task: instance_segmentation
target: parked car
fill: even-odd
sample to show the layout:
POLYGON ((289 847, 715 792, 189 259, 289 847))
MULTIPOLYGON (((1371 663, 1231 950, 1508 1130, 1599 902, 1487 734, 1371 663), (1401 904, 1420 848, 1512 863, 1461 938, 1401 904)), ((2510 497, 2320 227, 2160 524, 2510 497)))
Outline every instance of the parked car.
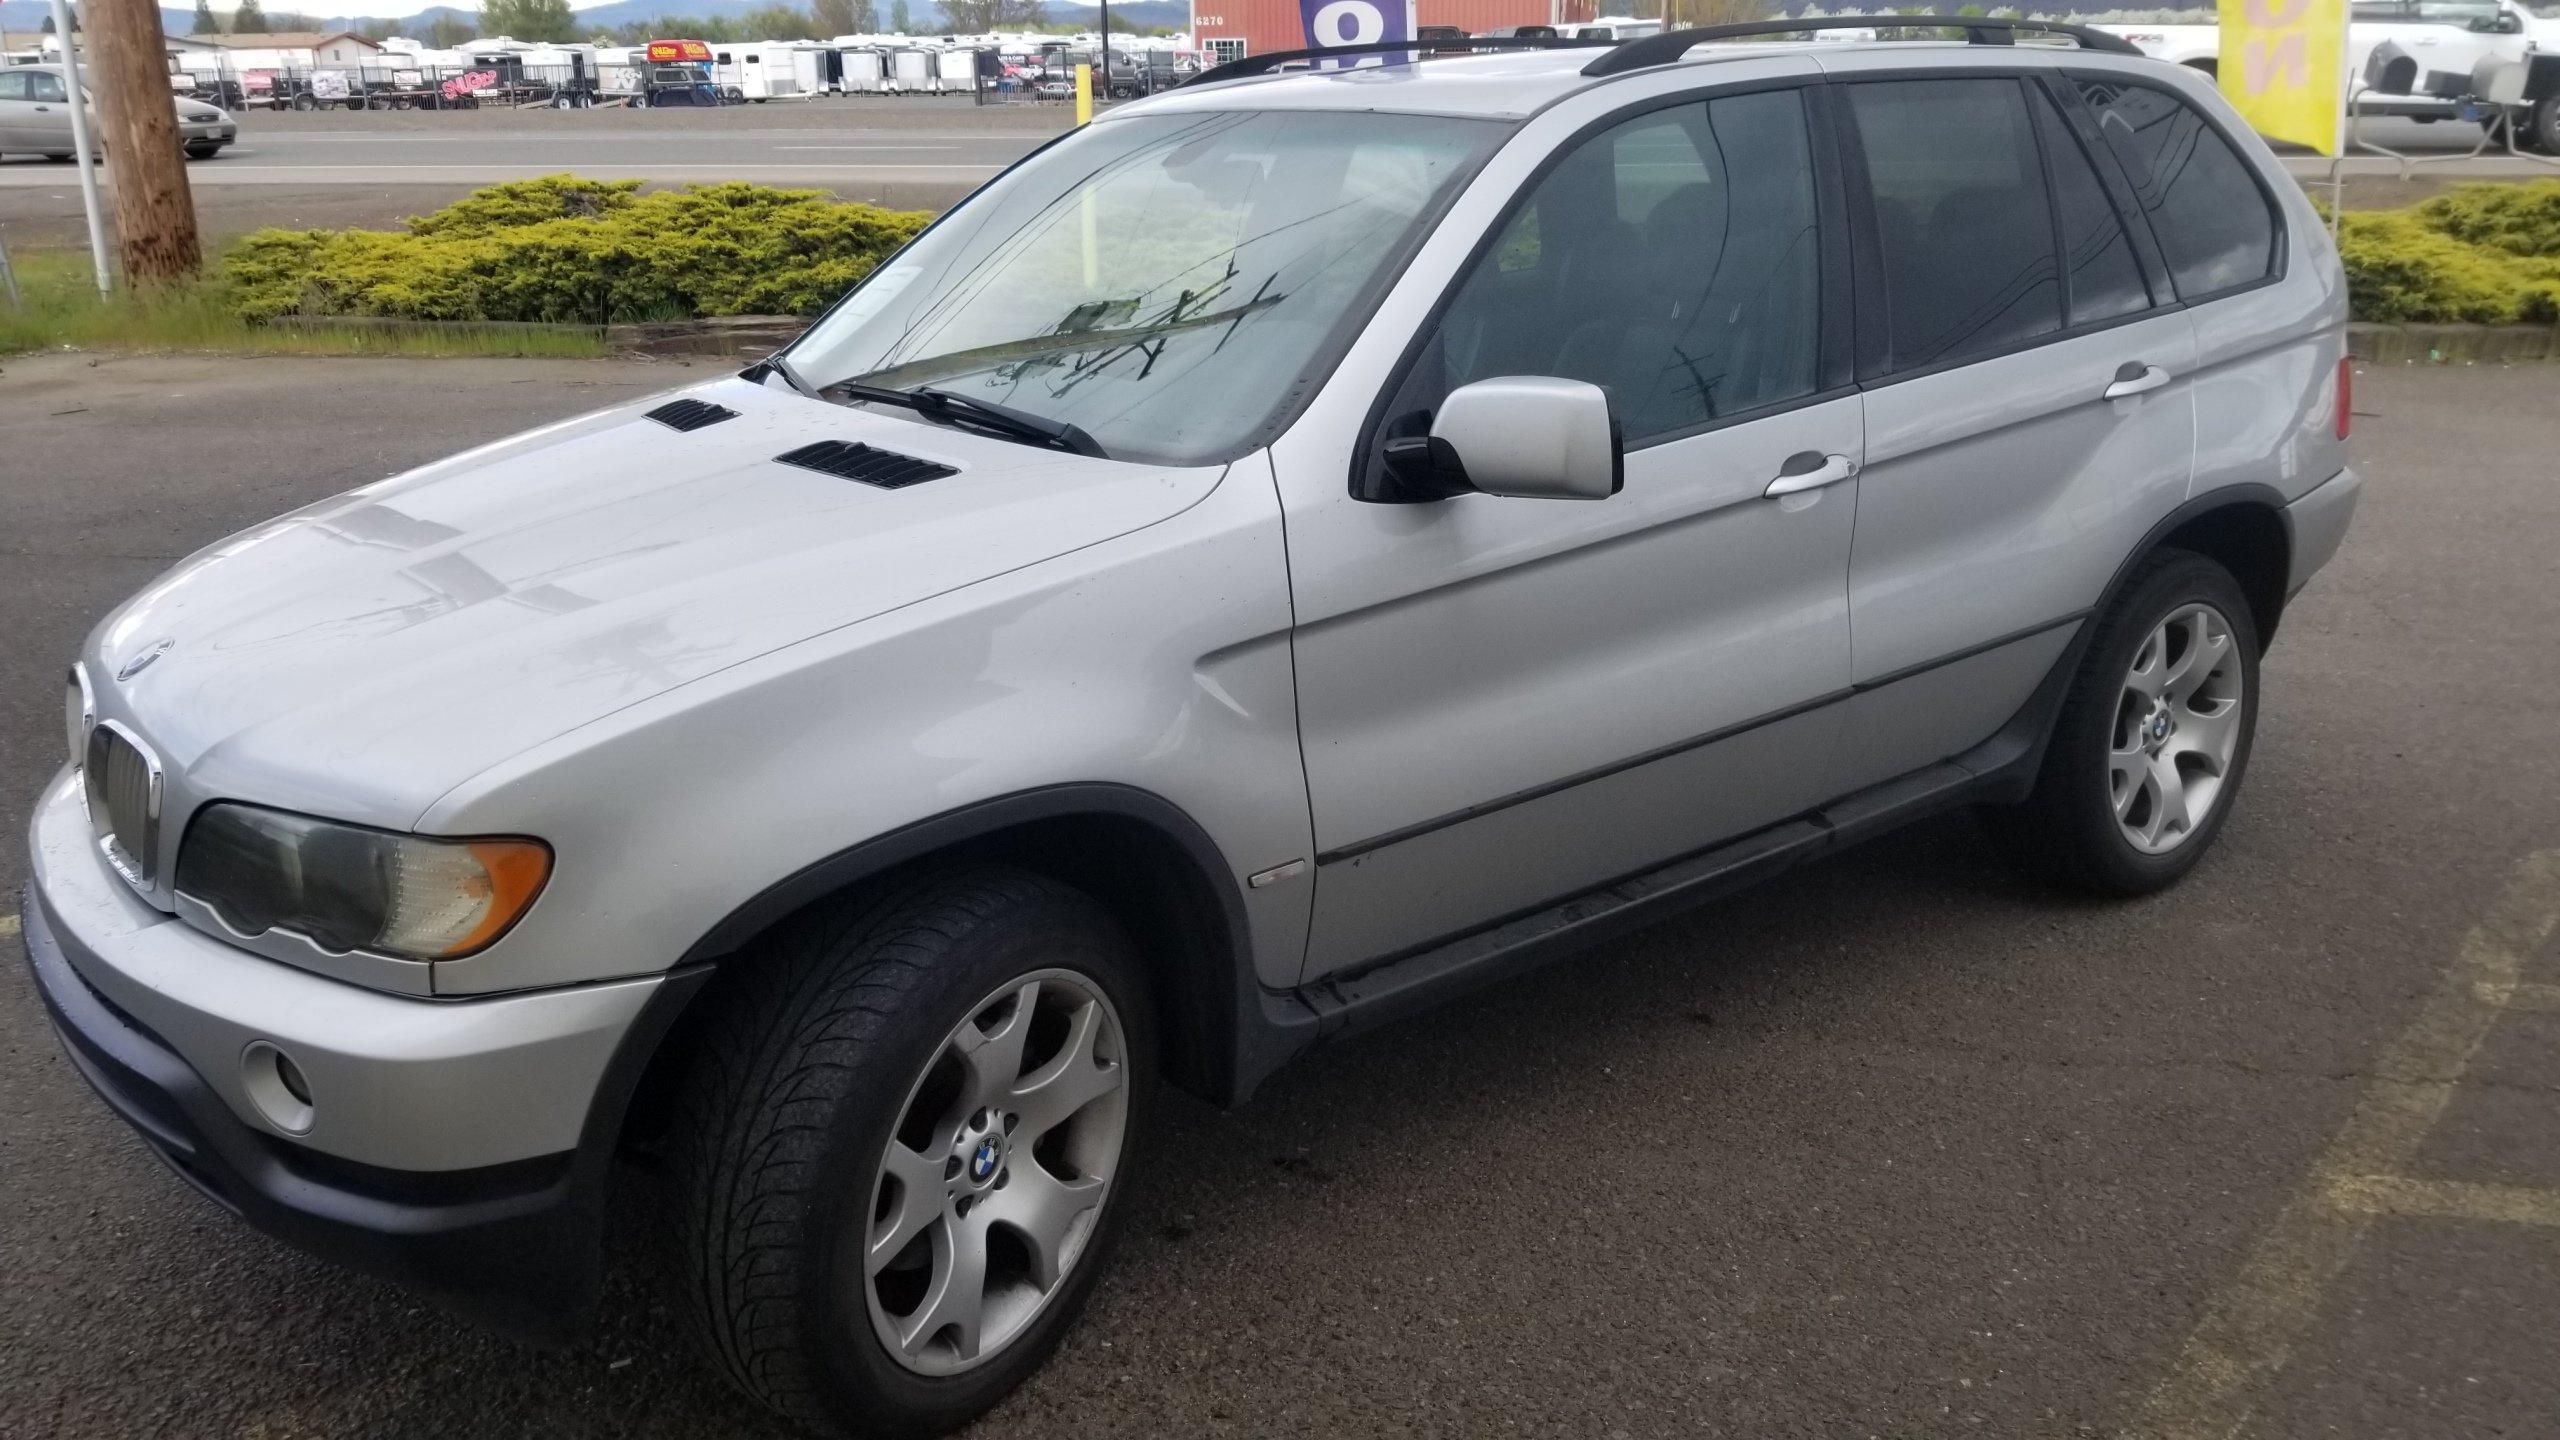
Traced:
POLYGON ((1549 49, 1196 85, 1128 105, 1007 170, 883 265, 780 354, 735 374, 534 431, 313 505, 201 551, 112 612, 81 648, 65 695, 70 759, 37 803, 23 932, 38 985, 81 1072, 179 1173, 254 1224, 535 1338, 570 1334, 594 1305, 608 1188, 652 1187, 666 1274, 726 1373, 778 1412, 826 1430, 911 1434, 959 1425, 1032 1371, 1075 1319, 1124 1224, 1157 1080, 1233 1105, 1293 1056, 1924 815, 1975 805, 2022 864, 2101 895, 2157 891, 2196 867, 2234 812, 2259 723, 2263 651, 2354 512, 2344 278, 2321 217, 2200 75, 2125 53, 1933 43, 1708 46, 1676 33, 1605 49, 1549 49))
MULTIPOLYGON (((69 161, 75 154, 66 82, 62 70, 53 64, 0 67, 0 153, 36 153, 57 161, 69 161)), ((236 123, 224 110, 188 97, 174 97, 181 148, 192 159, 210 159, 236 139, 236 123)), ((94 121, 94 102, 88 108, 94 121)), ((100 135, 93 123, 92 137, 100 135)))

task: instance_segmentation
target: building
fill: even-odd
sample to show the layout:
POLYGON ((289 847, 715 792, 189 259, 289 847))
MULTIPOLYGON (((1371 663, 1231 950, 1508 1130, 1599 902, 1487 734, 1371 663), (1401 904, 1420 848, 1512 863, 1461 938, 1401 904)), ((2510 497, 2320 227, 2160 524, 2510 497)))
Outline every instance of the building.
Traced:
MULTIPOLYGON (((1218 61, 1306 47, 1299 0, 1191 0, 1191 30, 1196 46, 1218 61)), ((1590 21, 1597 12, 1596 0, 1415 0, 1417 26, 1452 26, 1472 36, 1529 25, 1571 26, 1590 21)))
POLYGON ((221 34, 188 37, 229 52, 271 52, 287 58, 285 63, 299 69, 355 69, 378 55, 382 46, 353 32, 293 32, 221 34))

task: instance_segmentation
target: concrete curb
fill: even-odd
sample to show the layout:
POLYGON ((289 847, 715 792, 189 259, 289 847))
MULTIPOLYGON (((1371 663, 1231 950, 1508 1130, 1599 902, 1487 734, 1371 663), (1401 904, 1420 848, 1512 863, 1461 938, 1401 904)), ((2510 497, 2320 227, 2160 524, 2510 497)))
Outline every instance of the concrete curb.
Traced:
POLYGON ((809 321, 789 316, 724 317, 655 323, 594 326, 516 322, 438 322, 375 317, 287 317, 270 322, 276 327, 309 333, 333 331, 413 331, 466 330, 500 333, 550 333, 597 338, 616 353, 628 357, 751 360, 770 353, 805 329, 809 321))
POLYGON ((2356 359, 2370 363, 2509 363, 2560 360, 2560 325, 2404 324, 2357 322, 2349 325, 2349 351, 2356 359))
POLYGON ((773 352, 808 326, 807 319, 787 316, 741 316, 646 324, 609 325, 603 331, 604 342, 617 352, 653 358, 705 358, 753 360, 773 352))

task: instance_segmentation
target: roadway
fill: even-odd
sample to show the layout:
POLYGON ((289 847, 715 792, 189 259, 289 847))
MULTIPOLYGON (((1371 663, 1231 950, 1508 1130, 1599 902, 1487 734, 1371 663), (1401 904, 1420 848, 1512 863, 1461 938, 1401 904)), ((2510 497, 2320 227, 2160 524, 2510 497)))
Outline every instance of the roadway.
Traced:
MULTIPOLYGON (((1067 116, 1057 107, 978 108, 958 98, 917 101, 827 101, 703 111, 657 111, 246 114, 238 144, 217 158, 188 167, 194 187, 432 185, 460 188, 567 170, 602 178, 627 178, 674 184, 738 178, 777 184, 857 189, 891 183, 968 188, 1063 129, 1067 116)), ((2367 122, 2366 135, 2389 148, 2436 157, 2459 155, 2479 138, 2475 126, 2384 119, 2367 122)), ((71 177, 60 165, 23 158, 0 163, 0 188, 65 190, 71 177)), ((2499 155, 2427 167, 2428 173, 2479 177, 2560 172, 2526 159, 2499 155)), ((2350 160, 2351 174, 2389 173, 2394 162, 2376 154, 2350 160)), ((2306 179, 2326 172, 2327 160, 2294 155, 2287 166, 2306 179)))
MULTIPOLYGON (((2550 482, 2549 368, 2389 368, 2359 378, 2357 449, 2371 484, 2346 549, 2291 610, 2263 671, 2265 710, 2244 796, 2213 857, 2173 892, 2123 905, 2053 896, 2003 870, 1970 817, 1952 815, 1299 1064, 1236 1113, 1168 1102, 1121 1262, 1056 1360, 979 1429, 980 1440, 1072 1436, 2146 1436, 2549 1437, 2560 1403, 2550 1321, 2560 1302, 2560 842, 2558 488, 2550 482)), ((529 1354, 245 1230, 152 1161, 61 1057, 15 955, 14 914, 0 924, 0 1436, 77 1440, 778 1437, 695 1360, 637 1257, 617 1268, 605 1327, 576 1349, 529 1354)), ((511 431, 708 373, 667 364, 58 356, 10 358, 0 379, 0 895, 22 881, 25 804, 60 761, 62 666, 96 618, 182 554, 268 515, 511 431)))
MULTIPOLYGON (((981 107, 956 97, 902 97, 683 110, 247 113, 237 146, 188 170, 202 224, 213 243, 259 227, 390 226, 488 184, 572 170, 589 176, 670 184, 739 180, 811 188, 897 208, 940 210, 955 203, 1012 160, 1066 128, 1069 113, 1056 105, 981 107)), ((23 157, 0 161, 0 241, 21 249, 80 246, 84 235, 78 190, 69 166, 23 157)), ((2411 184, 2396 182, 2394 161, 2367 155, 2348 162, 2350 208, 2406 204, 2457 180, 2560 175, 2559 169, 2508 156, 2425 165, 2411 184)), ((2369 130, 2379 143, 2420 154, 2457 156, 2478 138, 2470 126, 2379 120, 2369 130)), ((2293 156, 2287 166, 2309 184, 2327 174, 2326 160, 2293 156)))

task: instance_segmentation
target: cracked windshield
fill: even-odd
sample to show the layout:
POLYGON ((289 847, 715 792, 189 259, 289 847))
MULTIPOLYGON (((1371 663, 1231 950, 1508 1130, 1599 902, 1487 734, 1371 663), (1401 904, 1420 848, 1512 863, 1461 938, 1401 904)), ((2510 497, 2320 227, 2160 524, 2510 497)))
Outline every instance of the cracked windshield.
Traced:
POLYGON ((901 389, 930 386, 1083 427, 1112 457, 1178 465, 1226 459, 1269 438, 1263 428, 1320 375, 1425 229, 1419 222, 1509 129, 1495 122, 1402 114, 1271 113, 1139 116, 1097 125, 1016 168, 873 275, 789 352, 799 370, 819 386, 855 381, 901 389))

